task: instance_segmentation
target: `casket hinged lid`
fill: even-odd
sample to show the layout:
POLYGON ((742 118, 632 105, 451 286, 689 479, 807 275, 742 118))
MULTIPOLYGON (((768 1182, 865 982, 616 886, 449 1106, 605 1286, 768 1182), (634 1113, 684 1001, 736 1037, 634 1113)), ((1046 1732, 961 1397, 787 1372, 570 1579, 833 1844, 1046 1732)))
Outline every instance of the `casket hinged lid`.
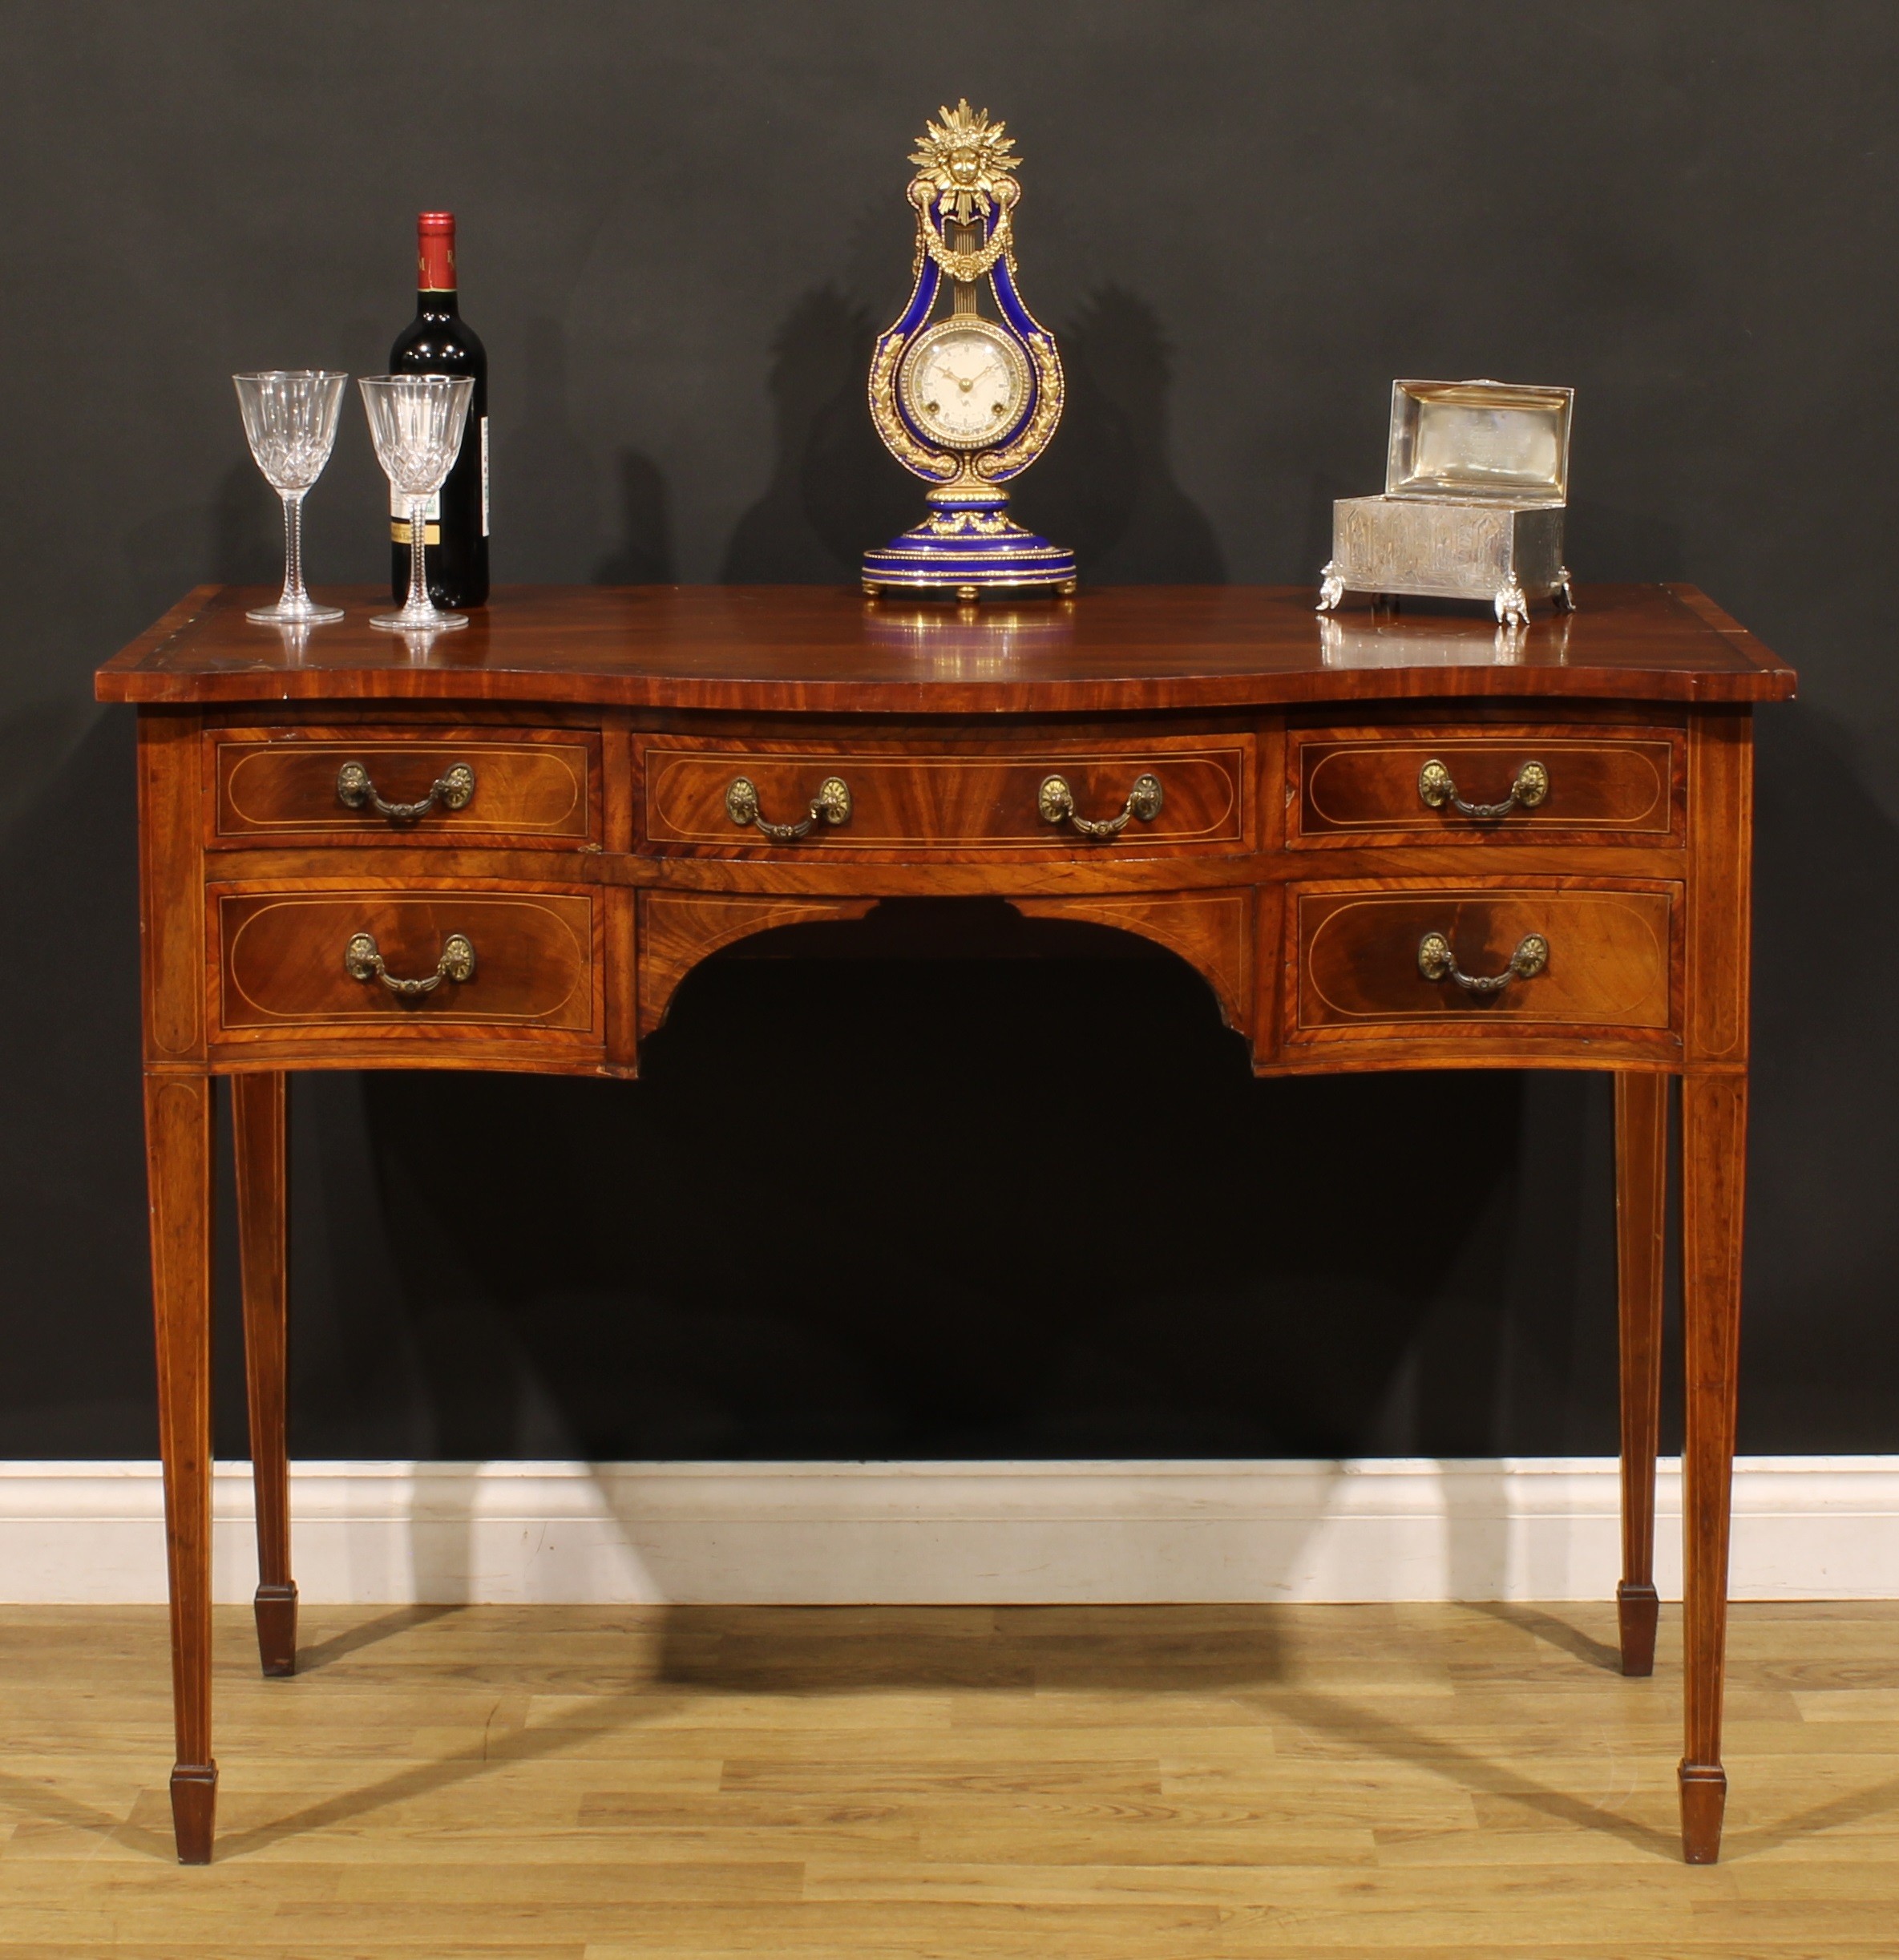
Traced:
POLYGON ((1453 382, 1399 379, 1393 385, 1385 495, 1396 499, 1473 503, 1518 507, 1562 507, 1566 500, 1574 390, 1476 380, 1453 382))

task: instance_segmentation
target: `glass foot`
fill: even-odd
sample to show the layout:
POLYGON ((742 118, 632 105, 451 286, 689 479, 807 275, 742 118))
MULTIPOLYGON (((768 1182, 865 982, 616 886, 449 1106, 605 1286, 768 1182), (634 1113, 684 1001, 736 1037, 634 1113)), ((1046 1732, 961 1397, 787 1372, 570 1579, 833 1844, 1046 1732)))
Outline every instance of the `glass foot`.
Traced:
POLYGON ((300 603, 281 600, 272 605, 248 611, 245 618, 254 623, 279 625, 305 625, 337 622, 345 617, 342 608, 316 604, 306 599, 300 603))
POLYGON ((406 606, 402 610, 372 616, 369 622, 373 628, 391 632, 432 633, 464 628, 470 623, 467 615, 438 610, 430 604, 412 608, 406 606))

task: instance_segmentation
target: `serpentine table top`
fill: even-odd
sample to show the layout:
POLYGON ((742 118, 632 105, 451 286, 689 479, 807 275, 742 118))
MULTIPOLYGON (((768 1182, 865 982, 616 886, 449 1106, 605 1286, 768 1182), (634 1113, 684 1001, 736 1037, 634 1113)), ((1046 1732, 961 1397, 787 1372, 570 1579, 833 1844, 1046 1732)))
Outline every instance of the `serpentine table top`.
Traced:
POLYGON ((1541 615, 1513 635, 1477 615, 1348 609, 1321 619, 1305 587, 1106 587, 1074 598, 955 607, 817 587, 506 587, 462 631, 436 638, 419 657, 366 620, 388 597, 381 588, 327 592, 349 616, 298 641, 244 620, 257 591, 202 586, 99 671, 99 699, 144 705, 309 700, 490 701, 764 713, 1090 713, 1420 697, 1540 697, 1711 704, 1784 699, 1793 694, 1794 672, 1691 585, 1587 587, 1574 614, 1541 615))

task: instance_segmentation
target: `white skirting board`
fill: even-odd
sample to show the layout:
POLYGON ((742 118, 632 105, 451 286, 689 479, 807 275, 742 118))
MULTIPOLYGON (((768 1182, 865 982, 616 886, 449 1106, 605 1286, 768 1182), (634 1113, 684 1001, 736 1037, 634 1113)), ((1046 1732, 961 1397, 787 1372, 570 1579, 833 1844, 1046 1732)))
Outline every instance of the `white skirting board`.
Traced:
MULTIPOLYGON (((1618 1477, 1614 1459, 614 1464, 309 1461, 292 1466, 294 1571, 311 1603, 935 1603, 1608 1599, 1619 1571, 1618 1477)), ((1899 1598, 1899 1456, 1743 1458, 1735 1474, 1731 1593, 1740 1599, 1899 1598)), ((0 1602, 59 1603, 154 1602, 164 1598, 162 1484, 153 1462, 0 1462, 0 1602)), ((248 1465, 217 1466, 214 1561, 217 1598, 248 1600, 256 1578, 248 1465)), ((1679 1464, 1667 1461, 1660 1471, 1658 1583, 1665 1598, 1679 1596, 1679 1464)))

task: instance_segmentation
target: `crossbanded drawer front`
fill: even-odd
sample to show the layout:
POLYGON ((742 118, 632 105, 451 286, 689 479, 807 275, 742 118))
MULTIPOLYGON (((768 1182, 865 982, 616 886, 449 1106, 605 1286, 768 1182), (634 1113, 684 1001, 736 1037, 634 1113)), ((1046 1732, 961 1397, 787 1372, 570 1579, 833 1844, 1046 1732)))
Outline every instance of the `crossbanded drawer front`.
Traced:
POLYGON ((244 891, 218 895, 220 1026, 224 1033, 409 1028, 420 1033, 488 1028, 542 1028, 582 1038, 599 1033, 593 895, 585 893, 410 888, 400 891, 244 891))
POLYGON ((1676 731, 1581 731, 1570 725, 1554 727, 1376 730, 1291 730, 1289 738, 1291 789, 1289 842, 1295 847, 1339 847, 1382 841, 1463 843, 1573 839, 1665 846, 1680 839, 1685 808, 1685 741, 1676 731))
POLYGON ((1327 1039, 1361 1032, 1385 1041, 1402 1028, 1477 1032, 1501 1022, 1531 1028, 1666 1030, 1673 1024, 1676 885, 1609 886, 1579 881, 1502 886, 1404 881, 1397 886, 1291 887, 1288 917, 1292 964, 1288 1041, 1327 1039))
POLYGON ((864 745, 735 744, 684 738, 653 739, 643 746, 644 838, 648 848, 721 854, 790 849, 836 855, 864 851, 972 847, 1016 851, 1101 848, 1131 855, 1154 851, 1238 853, 1251 846, 1253 738, 1244 735, 1162 738, 1142 746, 1093 744, 930 754, 864 745), (848 790, 849 817, 839 822, 819 818, 801 838, 777 839, 735 817, 731 791, 737 781, 752 786, 758 818, 769 826, 803 821, 824 784, 835 780, 848 790), (1158 798, 1144 801, 1143 778, 1159 784, 1158 798), (1044 795, 1050 778, 1059 777, 1066 792, 1044 795))
POLYGON ((583 846, 596 835, 593 788, 598 779, 596 737, 562 732, 510 733, 503 740, 475 730, 384 730, 309 732, 218 731, 210 736, 215 790, 214 844, 256 844, 337 835, 353 843, 487 841, 499 836, 535 840, 552 847, 583 846))

